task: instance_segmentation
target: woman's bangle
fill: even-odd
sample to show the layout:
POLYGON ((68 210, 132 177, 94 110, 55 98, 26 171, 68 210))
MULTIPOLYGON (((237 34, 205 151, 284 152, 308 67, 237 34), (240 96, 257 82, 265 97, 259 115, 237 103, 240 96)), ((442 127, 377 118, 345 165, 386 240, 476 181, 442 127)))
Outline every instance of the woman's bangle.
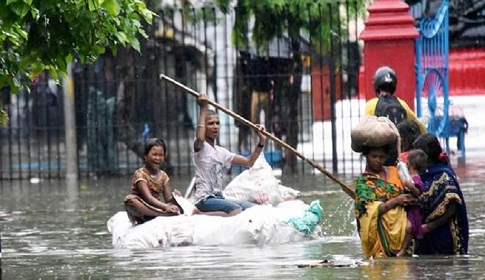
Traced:
POLYGON ((257 147, 262 148, 264 148, 264 144, 260 143, 258 143, 257 147))
POLYGON ((199 124, 198 124, 197 127, 201 127, 202 128, 206 126, 199 124))

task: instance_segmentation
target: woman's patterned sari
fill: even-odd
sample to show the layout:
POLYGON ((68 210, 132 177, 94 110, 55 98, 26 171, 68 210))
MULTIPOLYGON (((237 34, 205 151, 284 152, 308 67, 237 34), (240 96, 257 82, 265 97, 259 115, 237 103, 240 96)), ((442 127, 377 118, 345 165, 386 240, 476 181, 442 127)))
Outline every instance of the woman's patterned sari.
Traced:
POLYGON ((425 189, 423 196, 425 200, 421 210, 423 219, 423 223, 428 223, 443 215, 450 203, 454 202, 458 204, 459 210, 456 216, 452 219, 450 223, 439 227, 425 234, 424 239, 418 241, 417 254, 444 254, 448 255, 459 254, 467 254, 468 249, 469 229, 467 215, 466 205, 454 171, 447 164, 436 164, 429 167, 421 176, 425 189))
POLYGON ((379 213, 379 205, 390 199, 398 196, 405 192, 398 175, 397 168, 393 166, 384 167, 387 175, 386 178, 381 178, 379 175, 371 173, 364 173, 356 178, 356 190, 355 213, 357 220, 359 233, 361 241, 363 253, 366 258, 374 257, 385 257, 394 256, 400 250, 403 245, 406 231, 407 216, 404 207, 399 206, 390 210, 383 214, 379 213))

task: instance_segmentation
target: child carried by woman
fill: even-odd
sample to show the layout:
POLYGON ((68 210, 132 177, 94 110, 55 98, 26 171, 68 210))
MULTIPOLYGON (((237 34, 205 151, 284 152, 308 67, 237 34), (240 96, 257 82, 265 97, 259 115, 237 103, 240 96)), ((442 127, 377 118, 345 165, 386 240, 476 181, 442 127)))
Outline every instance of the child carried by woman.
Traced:
MULTIPOLYGON (((407 155, 407 163, 404 167, 403 162, 398 163, 398 168, 401 169, 399 173, 401 179, 407 191, 417 199, 418 199, 424 190, 424 185, 419 174, 425 171, 427 166, 427 156, 425 152, 419 149, 409 151, 407 155)), ((422 228, 422 218, 420 213, 420 209, 417 205, 412 207, 406 207, 407 216, 408 222, 406 228, 406 235, 403 247, 396 255, 399 256, 406 256, 408 253, 408 249, 411 244, 412 238, 422 239, 424 234, 422 228)))

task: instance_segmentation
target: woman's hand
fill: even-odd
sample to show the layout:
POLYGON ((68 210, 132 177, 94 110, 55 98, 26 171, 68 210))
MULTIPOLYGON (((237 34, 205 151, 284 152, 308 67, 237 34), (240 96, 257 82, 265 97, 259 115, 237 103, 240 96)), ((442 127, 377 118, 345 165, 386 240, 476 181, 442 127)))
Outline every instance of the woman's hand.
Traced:
POLYGON ((417 199, 415 198, 410 194, 402 194, 398 196, 387 201, 379 206, 379 210, 381 214, 383 214, 390 210, 395 208, 398 206, 403 206, 401 207, 408 206, 412 206, 417 205, 417 199))
POLYGON ((426 194, 422 193, 418 198, 418 200, 420 204, 424 204, 427 203, 428 197, 426 194))
POLYGON ((401 206, 415 206, 418 204, 418 200, 410 194, 402 194, 395 198, 397 200, 397 204, 401 206))
POLYGON ((407 188, 411 188, 415 187, 415 186, 414 182, 410 181, 403 181, 403 185, 407 188))

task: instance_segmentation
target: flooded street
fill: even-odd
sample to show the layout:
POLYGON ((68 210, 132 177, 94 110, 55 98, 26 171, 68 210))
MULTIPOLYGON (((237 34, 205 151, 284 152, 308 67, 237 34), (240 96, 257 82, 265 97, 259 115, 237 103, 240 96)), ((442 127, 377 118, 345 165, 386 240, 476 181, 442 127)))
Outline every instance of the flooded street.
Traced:
MULTIPOLYGON (((485 276, 485 195, 483 191, 484 174, 457 168, 467 204, 470 224, 470 255, 465 257, 422 257, 379 260, 371 263, 363 262, 359 239, 355 231, 353 203, 339 187, 324 180, 323 175, 309 176, 282 183, 302 191, 300 198, 308 203, 315 199, 319 199, 324 210, 323 237, 318 240, 301 243, 259 247, 255 245, 227 246, 193 246, 136 250, 113 249, 111 236, 106 227, 107 220, 116 213, 123 210, 123 198, 128 193, 130 178, 105 179, 69 185, 64 181, 41 181, 38 185, 25 181, 0 181, 0 216, 2 255, 1 266, 3 279, 207 279, 399 279, 477 279, 485 276), (316 263, 324 259, 333 261, 343 267, 308 268, 298 266, 316 263)), ((178 188, 183 192, 189 181, 173 177, 171 181, 172 188, 178 188)), ((483 170, 483 165, 478 164, 477 168, 483 170)))

